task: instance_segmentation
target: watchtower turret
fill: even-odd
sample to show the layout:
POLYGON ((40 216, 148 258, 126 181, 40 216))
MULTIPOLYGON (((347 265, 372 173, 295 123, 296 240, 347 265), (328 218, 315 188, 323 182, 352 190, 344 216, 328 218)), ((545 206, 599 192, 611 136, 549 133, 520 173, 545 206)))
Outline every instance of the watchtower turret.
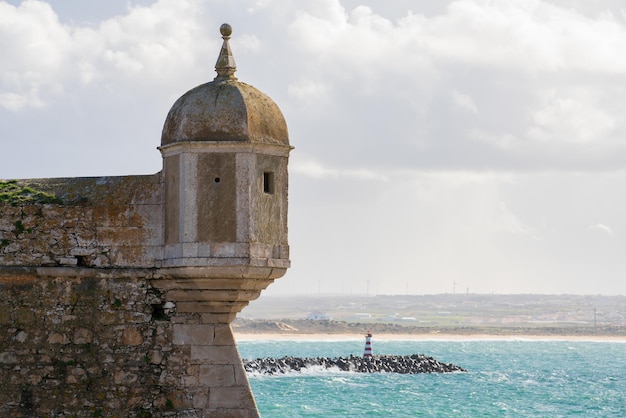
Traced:
POLYGON ((285 119, 274 101, 257 89, 240 81, 234 76, 236 66, 229 44, 232 28, 226 24, 220 27, 223 43, 216 65, 217 75, 214 80, 194 88, 186 93, 175 102, 168 114, 163 128, 160 150, 164 159, 165 209, 164 252, 161 272, 176 282, 159 284, 172 289, 171 296, 180 302, 179 309, 196 311, 207 309, 214 314, 221 314, 219 322, 230 322, 241 309, 275 279, 283 276, 290 264, 287 234, 288 158, 291 148, 285 119))

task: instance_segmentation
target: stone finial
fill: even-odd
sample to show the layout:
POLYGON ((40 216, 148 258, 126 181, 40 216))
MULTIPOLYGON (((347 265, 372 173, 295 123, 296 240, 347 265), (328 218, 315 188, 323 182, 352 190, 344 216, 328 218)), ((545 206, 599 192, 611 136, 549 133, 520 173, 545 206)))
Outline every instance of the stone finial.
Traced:
POLYGON ((216 64, 215 69, 218 75, 214 79, 215 81, 236 80, 234 76, 236 69, 236 65, 229 43, 230 36, 232 33, 232 27, 228 24, 225 23, 220 26, 220 32, 222 36, 223 42, 216 64))

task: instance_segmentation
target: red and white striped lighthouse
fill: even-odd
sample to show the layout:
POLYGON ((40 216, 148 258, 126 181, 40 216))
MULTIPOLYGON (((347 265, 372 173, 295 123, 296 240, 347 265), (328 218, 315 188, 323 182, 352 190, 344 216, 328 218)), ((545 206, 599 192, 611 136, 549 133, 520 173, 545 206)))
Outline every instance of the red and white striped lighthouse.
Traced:
POLYGON ((368 332, 366 336, 366 339, 364 353, 363 357, 372 357, 372 352, 371 339, 372 335, 370 331, 368 329, 368 332))

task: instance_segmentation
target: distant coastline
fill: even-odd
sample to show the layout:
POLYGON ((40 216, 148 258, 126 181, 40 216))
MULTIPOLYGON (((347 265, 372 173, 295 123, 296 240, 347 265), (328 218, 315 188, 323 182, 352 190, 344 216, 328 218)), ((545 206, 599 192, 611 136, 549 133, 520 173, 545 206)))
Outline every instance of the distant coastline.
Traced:
POLYGON ((377 340, 530 340, 581 341, 615 341, 626 342, 626 326, 596 327, 576 326, 500 327, 430 327, 406 326, 390 323, 368 323, 325 320, 320 321, 310 320, 261 320, 236 319, 232 325, 237 341, 266 339, 271 340, 341 340, 362 339, 366 331, 371 331, 377 340))
MULTIPOLYGON (((626 343, 626 336, 551 336, 529 335, 523 336, 474 334, 470 335, 448 334, 381 334, 373 336, 375 341, 577 341, 600 342, 613 342, 626 343)), ((363 337, 353 334, 290 334, 258 333, 252 334, 235 332, 235 337, 237 342, 250 341, 362 341, 363 337)))

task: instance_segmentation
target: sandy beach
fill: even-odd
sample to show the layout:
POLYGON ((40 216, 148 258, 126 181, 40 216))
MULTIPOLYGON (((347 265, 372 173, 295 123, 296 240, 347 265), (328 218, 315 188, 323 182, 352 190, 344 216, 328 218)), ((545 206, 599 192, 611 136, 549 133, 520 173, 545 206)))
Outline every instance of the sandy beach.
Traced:
MULTIPOLYGON (((626 343, 626 336, 580 335, 490 335, 485 334, 465 335, 438 333, 430 333, 426 334, 379 334, 373 336, 373 340, 384 341, 492 341, 578 341, 601 342, 622 342, 626 343)), ((236 341, 332 341, 364 340, 364 336, 353 334, 309 334, 295 333, 291 334, 279 333, 238 333, 234 331, 236 341)))

